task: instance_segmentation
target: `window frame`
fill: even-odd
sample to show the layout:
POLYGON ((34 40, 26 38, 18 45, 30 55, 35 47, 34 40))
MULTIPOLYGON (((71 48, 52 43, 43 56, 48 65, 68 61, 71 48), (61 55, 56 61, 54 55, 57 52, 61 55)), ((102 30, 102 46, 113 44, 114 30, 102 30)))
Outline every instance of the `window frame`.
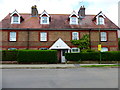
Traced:
POLYGON ((8 50, 17 50, 17 48, 8 48, 8 50))
POLYGON ((76 17, 70 17, 70 24, 74 25, 78 25, 78 18, 76 17))
POLYGON ((72 40, 73 40, 79 40, 79 32, 72 32, 72 40), (77 35, 74 35, 74 33, 77 33, 77 35), (77 39, 75 39, 75 38, 76 38, 77 39))
POLYGON ((42 42, 46 42, 47 41, 47 37, 48 33, 46 32, 40 32, 40 41, 42 42), (41 34, 47 34, 45 36, 41 34), (44 38, 46 39, 43 39, 44 38))
POLYGON ((12 31, 12 32, 9 32, 9 41, 12 42, 16 42, 17 40, 17 32, 12 31), (11 36, 13 32, 14 33, 15 33, 15 36, 11 36), (12 39, 13 39, 13 40, 12 41, 12 39))
POLYGON ((102 47, 101 50, 101 52, 105 52, 109 51, 109 48, 107 47, 102 47), (105 49, 107 50, 103 50, 103 48, 105 49))
POLYGON ((99 16, 98 19, 98 25, 104 25, 104 18, 101 16, 99 16))
POLYGON ((48 48, 39 48, 39 50, 48 50, 48 48))
POLYGON ((79 53, 80 51, 80 49, 75 47, 73 48, 71 48, 71 53, 79 53), (72 51, 75 49, 79 50, 77 51, 72 51))
POLYGON ((106 42, 107 40, 107 32, 100 32, 100 38, 101 42, 106 42), (103 34, 104 34, 104 35, 103 36, 103 34))
POLYGON ((41 21, 41 24, 49 24, 49 17, 45 16, 42 16, 41 19, 40 23, 41 21), (45 21, 47 22, 42 22, 45 21), (45 19, 46 17, 46 21, 45 19))

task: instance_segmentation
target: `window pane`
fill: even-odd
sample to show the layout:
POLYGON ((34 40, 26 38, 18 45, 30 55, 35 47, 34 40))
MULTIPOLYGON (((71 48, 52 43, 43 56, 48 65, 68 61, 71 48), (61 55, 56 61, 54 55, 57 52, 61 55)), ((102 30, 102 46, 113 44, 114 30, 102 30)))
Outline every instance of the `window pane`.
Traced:
POLYGON ((41 32, 40 35, 40 41, 47 41, 47 33, 45 32, 41 32))
POLYGON ((77 17, 71 17, 70 20, 70 24, 77 24, 78 22, 77 18, 78 19, 77 17))
POLYGON ((107 33, 105 32, 101 32, 101 41, 107 41, 107 33))
POLYGON ((73 48, 72 47, 71 52, 80 52, 79 48, 73 48))
POLYGON ((72 39, 74 40, 78 40, 79 38, 78 32, 73 32, 72 35, 72 39))
POLYGON ((8 50, 17 50, 17 48, 8 48, 8 50))
POLYGON ((47 18, 49 17, 42 17, 42 23, 47 23, 47 18))
POLYGON ((17 16, 13 16, 13 22, 18 22, 18 17, 17 16))
POLYGON ((108 50, 108 48, 107 47, 103 47, 101 50, 101 52, 109 51, 108 50))
POLYGON ((16 32, 10 32, 10 41, 16 41, 16 32))
POLYGON ((99 25, 104 24, 104 18, 103 17, 99 17, 98 20, 98 24, 101 24, 99 25))

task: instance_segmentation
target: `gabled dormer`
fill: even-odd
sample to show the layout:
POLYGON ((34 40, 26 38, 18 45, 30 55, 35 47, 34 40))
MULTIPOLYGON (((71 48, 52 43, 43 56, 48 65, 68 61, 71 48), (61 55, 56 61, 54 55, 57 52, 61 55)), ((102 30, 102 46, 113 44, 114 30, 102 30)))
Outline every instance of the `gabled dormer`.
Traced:
POLYGON ((44 10, 40 16, 40 24, 49 24, 50 22, 50 15, 44 10))
POLYGON ((102 11, 96 15, 93 19, 94 22, 95 20, 96 24, 97 25, 105 25, 105 18, 106 18, 104 14, 103 15, 102 11))
POLYGON ((12 14, 11 12, 10 18, 11 16, 11 24, 20 24, 20 17, 19 13, 15 10, 12 14))
POLYGON ((75 11, 73 11, 69 17, 70 19, 70 24, 74 25, 78 25, 78 19, 79 17, 75 11))

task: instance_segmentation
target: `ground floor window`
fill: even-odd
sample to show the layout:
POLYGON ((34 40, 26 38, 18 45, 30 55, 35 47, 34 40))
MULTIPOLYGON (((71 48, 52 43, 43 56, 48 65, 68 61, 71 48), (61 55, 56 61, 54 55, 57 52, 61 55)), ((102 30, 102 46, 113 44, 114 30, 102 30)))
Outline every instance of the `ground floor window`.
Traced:
POLYGON ((39 48, 39 50, 48 50, 48 48, 39 48))
POLYGON ((107 47, 102 47, 101 50, 101 52, 105 52, 109 50, 108 49, 107 47))
POLYGON ((78 48, 71 48, 71 52, 73 53, 80 52, 80 49, 78 48))
POLYGON ((17 48, 8 48, 8 50, 17 50, 17 48))

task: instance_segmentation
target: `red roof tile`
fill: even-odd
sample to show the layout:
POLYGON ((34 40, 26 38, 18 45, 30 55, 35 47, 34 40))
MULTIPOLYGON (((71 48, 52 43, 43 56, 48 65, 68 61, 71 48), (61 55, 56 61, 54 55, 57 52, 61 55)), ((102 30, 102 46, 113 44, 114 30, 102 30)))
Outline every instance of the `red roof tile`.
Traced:
MULTIPOLYGON (((23 23, 22 21, 21 24, 11 24, 10 21, 10 14, 7 15, 2 21, 2 28, 44 28, 59 29, 66 29, 70 28, 68 29, 74 28, 78 28, 76 29, 83 28, 110 28, 108 29, 118 28, 118 26, 117 26, 110 20, 106 17, 105 20, 105 25, 97 25, 93 22, 93 18, 97 15, 86 15, 84 19, 83 17, 82 21, 81 19, 78 25, 70 25, 69 22, 69 18, 70 14, 49 14, 51 19, 50 20, 50 24, 46 25, 40 24, 40 15, 38 15, 38 17, 31 17, 31 14, 21 14, 23 13, 20 14, 24 19, 23 23)), ((1 26, 1 21, 0 24, 1 26)))

